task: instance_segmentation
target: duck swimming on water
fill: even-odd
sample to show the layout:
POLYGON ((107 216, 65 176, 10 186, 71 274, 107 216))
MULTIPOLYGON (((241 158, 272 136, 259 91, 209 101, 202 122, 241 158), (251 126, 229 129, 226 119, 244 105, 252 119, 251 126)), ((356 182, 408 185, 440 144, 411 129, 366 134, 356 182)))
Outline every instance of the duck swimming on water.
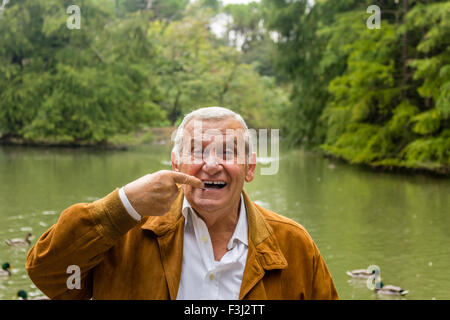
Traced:
POLYGON ((11 276, 11 272, 10 269, 12 268, 8 262, 2 264, 2 269, 0 269, 0 277, 7 277, 11 276))
POLYGON ((346 274, 355 279, 368 279, 375 274, 375 272, 374 270, 364 269, 354 269, 356 270, 348 271, 347 270, 346 274))
POLYGON ((51 300, 48 297, 44 296, 36 297, 32 298, 28 298, 28 293, 24 290, 19 290, 17 293, 17 297, 21 298, 23 300, 51 300))
POLYGON ((27 233, 24 239, 18 238, 16 238, 5 240, 6 244, 7 244, 10 246, 29 246, 31 243, 30 238, 32 235, 31 233, 27 233))
POLYGON ((374 274, 370 277, 372 277, 372 280, 367 280, 367 284, 370 290, 371 288, 375 293, 385 295, 398 295, 402 296, 406 295, 409 291, 405 290, 400 287, 391 285, 384 285, 384 284, 381 279, 379 267, 375 265, 371 265, 366 269, 374 274))
POLYGON ((377 284, 379 285, 375 285, 374 292, 378 294, 389 295, 398 295, 402 296, 406 295, 409 291, 410 290, 405 290, 400 287, 391 285, 384 285, 381 281, 377 284))

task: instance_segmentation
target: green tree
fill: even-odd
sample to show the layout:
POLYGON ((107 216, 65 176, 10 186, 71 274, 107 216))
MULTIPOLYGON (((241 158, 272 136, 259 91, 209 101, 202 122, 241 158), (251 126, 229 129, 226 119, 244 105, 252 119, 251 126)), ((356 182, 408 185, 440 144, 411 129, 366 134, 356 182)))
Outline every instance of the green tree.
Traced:
POLYGON ((315 147, 319 145, 329 154, 352 162, 377 166, 417 168, 443 172, 447 172, 449 167, 448 116, 449 101, 448 88, 449 29, 448 20, 449 14, 448 1, 427 1, 401 0, 396 3, 388 1, 316 1, 312 7, 308 1, 290 1, 264 0, 265 26, 278 34, 276 63, 284 71, 292 85, 291 104, 285 111, 282 120, 291 144, 315 147), (381 29, 370 30, 366 26, 367 15, 366 10, 370 4, 380 5, 382 13, 381 29))
POLYGON ((132 134, 143 127, 175 124, 187 112, 199 106, 222 105, 239 110, 248 116, 253 126, 271 126, 277 123, 277 113, 287 102, 284 91, 278 88, 272 78, 260 76, 253 66, 243 62, 241 52, 232 47, 223 45, 210 31, 210 20, 216 12, 210 8, 212 2, 187 5, 186 1, 179 1, 173 6, 161 1, 116 1, 102 0, 77 2, 81 9, 81 29, 69 30, 66 26, 68 1, 45 1, 17 0, 9 6, 0 20, 2 35, 0 39, 0 137, 42 142, 85 144, 109 143, 132 134), (172 10, 178 14, 168 13, 172 10))
MULTIPOLYGON (((329 154, 343 158, 351 162, 378 166, 416 168, 444 172, 449 171, 450 159, 450 145, 448 123, 448 94, 445 90, 450 78, 446 72, 449 62, 449 36, 448 19, 450 11, 448 3, 437 3, 426 5, 416 5, 393 24, 384 21, 382 29, 376 31, 357 27, 364 19, 358 17, 357 12, 351 12, 340 17, 334 25, 335 31, 348 26, 353 32, 347 34, 354 39, 344 47, 344 51, 342 56, 346 56, 347 66, 343 74, 333 79, 328 86, 331 96, 323 115, 327 128, 327 138, 323 148, 329 154), (405 59, 405 37, 408 56, 415 56, 415 59, 405 59)), ((341 35, 333 33, 332 39, 341 37, 341 35)))
MULTIPOLYGON (((275 59, 275 66, 283 70, 292 88, 291 93, 292 104, 282 115, 283 128, 288 140, 291 145, 302 145, 308 147, 314 147, 324 141, 326 129, 320 119, 323 110, 330 95, 326 89, 329 82, 343 71, 345 64, 339 58, 333 61, 323 54, 329 41, 329 35, 325 31, 333 22, 337 14, 356 8, 365 9, 363 2, 354 0, 338 1, 316 1, 312 7, 308 0, 292 1, 263 0, 265 24, 266 28, 277 33, 277 39, 278 53, 275 59), (321 61, 328 58, 328 62, 321 61)), ((333 48, 338 51, 343 45, 339 44, 333 48)), ((344 38, 349 34, 345 33, 341 35, 344 38)))
MULTIPOLYGON (((102 47, 103 28, 114 28, 115 24, 107 24, 112 17, 112 11, 107 10, 106 1, 86 2, 80 1, 83 15, 81 30, 70 30, 66 28, 66 20, 68 16, 65 11, 69 4, 57 1, 38 2, 27 0, 13 3, 6 11, 1 21, 3 36, 0 40, 2 66, 0 70, 1 75, 0 108, 0 129, 3 135, 20 137, 36 141, 41 140, 59 142, 82 143, 94 143, 105 142, 118 134, 126 134, 132 132, 142 124, 158 123, 165 116, 151 98, 155 96, 146 82, 150 78, 144 64, 140 64, 123 50, 113 48, 113 53, 102 47)), ((136 19, 135 24, 141 23, 141 28, 134 26, 128 28, 125 22, 121 39, 130 39, 130 28, 134 33, 136 41, 128 41, 128 52, 141 54, 141 62, 150 56, 150 43, 142 41, 146 20, 136 19)))
POLYGON ((231 47, 222 45, 213 38, 209 30, 210 12, 201 10, 187 16, 183 20, 170 24, 161 34, 162 52, 159 73, 162 79, 162 84, 165 89, 163 106, 169 116, 170 121, 174 124, 181 118, 183 114, 197 107, 216 105, 224 106, 248 114, 248 118, 251 125, 256 126, 269 127, 278 125, 276 110, 280 111, 287 101, 285 92, 279 89, 271 78, 260 76, 253 66, 242 62, 242 53, 231 47))

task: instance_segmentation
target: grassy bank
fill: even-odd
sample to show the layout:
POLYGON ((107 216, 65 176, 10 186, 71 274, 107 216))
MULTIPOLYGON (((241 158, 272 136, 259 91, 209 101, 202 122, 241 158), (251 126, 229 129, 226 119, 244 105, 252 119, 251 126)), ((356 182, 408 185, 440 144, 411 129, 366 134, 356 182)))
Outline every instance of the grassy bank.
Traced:
POLYGON ((84 147, 96 148, 115 149, 120 149, 125 150, 133 146, 151 143, 162 144, 171 144, 171 134, 177 128, 173 127, 156 127, 154 128, 150 128, 142 129, 133 134, 123 135, 116 135, 107 140, 98 142, 90 142, 73 140, 51 139, 32 140, 20 137, 4 135, 0 137, 0 145, 30 146, 35 147, 69 147, 73 148, 84 147))

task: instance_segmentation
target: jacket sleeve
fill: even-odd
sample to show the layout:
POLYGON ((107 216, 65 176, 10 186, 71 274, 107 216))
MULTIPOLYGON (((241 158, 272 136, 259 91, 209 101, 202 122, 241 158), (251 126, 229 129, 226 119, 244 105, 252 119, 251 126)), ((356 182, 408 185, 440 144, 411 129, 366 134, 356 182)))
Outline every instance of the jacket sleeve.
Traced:
POLYGON ((337 291, 334 284, 333 280, 324 260, 319 251, 316 245, 314 243, 314 267, 313 286, 313 290, 312 294, 311 299, 316 300, 337 300, 339 299, 337 291))
POLYGON ((41 236, 28 253, 26 263, 26 269, 30 278, 40 290, 52 299, 90 299, 92 295, 92 271, 102 260, 106 252, 138 222, 129 215, 122 203, 116 189, 107 196, 92 203, 82 203, 73 205, 62 212, 57 222, 41 236), (75 275, 69 266, 79 266, 81 278, 81 288, 69 289, 68 282, 69 277, 75 275))

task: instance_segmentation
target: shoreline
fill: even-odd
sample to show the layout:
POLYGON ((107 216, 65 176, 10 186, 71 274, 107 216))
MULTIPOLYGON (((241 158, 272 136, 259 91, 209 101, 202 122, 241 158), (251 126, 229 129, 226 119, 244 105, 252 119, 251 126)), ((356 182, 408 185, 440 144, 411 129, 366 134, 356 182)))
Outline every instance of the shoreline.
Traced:
POLYGON ((107 143, 101 143, 65 142, 43 141, 33 141, 15 137, 2 137, 0 140, 0 146, 14 146, 23 147, 44 148, 48 147, 53 148, 71 148, 75 149, 80 148, 90 148, 113 149, 126 149, 130 146, 122 145, 124 146, 114 145, 107 143))
POLYGON ((127 150, 132 147, 145 144, 169 144, 171 141, 171 134, 177 127, 155 127, 153 128, 143 129, 127 137, 126 141, 117 141, 117 140, 97 142, 70 141, 34 140, 29 140, 15 136, 9 136, 5 135, 0 137, 0 146, 17 146, 37 148, 71 148, 75 149, 82 148, 108 150, 127 150))
POLYGON ((450 167, 440 167, 436 169, 429 168, 425 167, 413 167, 397 165, 378 165, 358 163, 352 163, 346 159, 329 154, 322 151, 317 151, 325 158, 330 159, 344 163, 354 167, 362 168, 363 169, 374 172, 380 172, 394 174, 408 174, 410 175, 423 174, 437 178, 443 178, 450 177, 450 167))
MULTIPOLYGON (((132 139, 126 142, 103 142, 97 143, 75 142, 57 142, 48 140, 36 141, 32 141, 17 137, 5 136, 0 137, 0 146, 12 146, 38 148, 57 148, 77 149, 81 148, 94 149, 109 151, 125 151, 140 145, 153 144, 165 145, 171 143, 171 134, 177 127, 156 127, 146 129, 135 133, 132 139)), ((319 149, 309 151, 328 159, 341 162, 349 165, 371 171, 395 174, 407 174, 411 175, 422 174, 439 178, 445 178, 450 176, 450 167, 441 166, 437 168, 415 167, 396 165, 376 165, 352 163, 346 159, 331 154, 319 149)))

